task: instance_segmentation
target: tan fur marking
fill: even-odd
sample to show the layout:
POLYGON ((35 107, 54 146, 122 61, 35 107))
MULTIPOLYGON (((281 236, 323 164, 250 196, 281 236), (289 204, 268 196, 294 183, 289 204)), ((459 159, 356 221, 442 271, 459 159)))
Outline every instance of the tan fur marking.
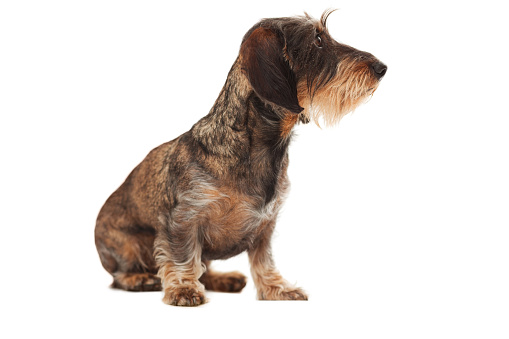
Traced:
POLYGON ((300 115, 289 112, 284 117, 281 123, 281 138, 285 138, 289 137, 294 126, 298 121, 299 120, 299 116, 300 115))

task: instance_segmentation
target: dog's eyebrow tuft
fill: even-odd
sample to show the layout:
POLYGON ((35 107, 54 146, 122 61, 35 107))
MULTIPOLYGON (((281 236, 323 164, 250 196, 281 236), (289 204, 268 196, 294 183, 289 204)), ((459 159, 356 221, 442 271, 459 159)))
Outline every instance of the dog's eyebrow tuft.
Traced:
POLYGON ((327 31, 327 20, 330 15, 338 9, 327 9, 322 15, 320 21, 320 27, 322 31, 327 31))

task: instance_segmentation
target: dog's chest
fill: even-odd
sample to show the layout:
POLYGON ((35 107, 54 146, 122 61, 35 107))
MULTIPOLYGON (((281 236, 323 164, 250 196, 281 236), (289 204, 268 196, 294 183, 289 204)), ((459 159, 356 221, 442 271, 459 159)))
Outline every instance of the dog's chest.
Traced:
POLYGON ((201 171, 189 172, 191 179, 181 186, 176 196, 176 204, 170 214, 170 228, 181 229, 189 227, 196 227, 202 247, 202 257, 211 260, 228 258, 251 248, 265 231, 272 228, 287 191, 288 183, 286 171, 281 170, 268 191, 254 179, 243 184, 233 180, 218 180, 201 171), (247 190, 246 185, 251 185, 247 190), (256 186, 259 189, 251 189, 256 186))
MULTIPOLYGON (((282 198, 281 192, 277 190, 273 198, 267 204, 262 197, 253 197, 228 189, 216 187, 205 181, 194 182, 193 189, 180 195, 180 203, 174 212, 174 216, 179 215, 179 220, 191 222, 197 226, 201 237, 203 258, 211 260, 228 258, 251 248, 258 238, 267 227, 272 227, 272 223, 276 217, 280 207, 282 198)), ((178 227, 179 223, 174 225, 178 227)))
POLYGON ((280 200, 278 195, 267 204, 261 202, 244 196, 231 196, 223 195, 211 204, 203 212, 203 220, 200 226, 203 236, 203 256, 207 259, 225 259, 250 249, 267 227, 272 227, 272 223, 277 215, 280 206, 280 200))

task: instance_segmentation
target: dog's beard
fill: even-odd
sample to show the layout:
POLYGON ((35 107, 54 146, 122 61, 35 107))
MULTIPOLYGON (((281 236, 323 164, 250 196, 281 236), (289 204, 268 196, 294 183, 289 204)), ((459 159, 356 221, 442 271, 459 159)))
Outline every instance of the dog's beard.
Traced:
POLYGON ((374 78, 369 69, 365 66, 360 66, 354 59, 353 62, 343 62, 338 65, 337 73, 328 81, 317 88, 313 85, 309 86, 307 81, 300 82, 298 87, 299 99, 300 105, 306 109, 302 113, 318 125, 323 121, 326 126, 332 126, 338 124, 341 119, 348 113, 353 111, 359 106, 369 100, 372 95, 378 86, 378 81, 374 78))

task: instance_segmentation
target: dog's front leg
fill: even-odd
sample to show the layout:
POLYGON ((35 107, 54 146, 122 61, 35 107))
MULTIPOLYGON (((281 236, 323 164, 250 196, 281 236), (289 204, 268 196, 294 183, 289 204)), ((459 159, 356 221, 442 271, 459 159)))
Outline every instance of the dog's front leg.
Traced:
POLYGON ((170 305, 181 306, 196 306, 206 302, 204 285, 198 280, 203 273, 205 268, 201 261, 201 244, 198 238, 198 233, 196 228, 189 225, 177 227, 174 225, 157 236, 155 243, 155 255, 157 263, 159 267, 158 275, 161 279, 164 293, 163 302, 170 305))
POLYGON ((307 294, 300 288, 296 287, 289 283, 284 279, 276 268, 272 256, 270 243, 274 225, 273 221, 259 238, 255 246, 248 251, 249 258, 253 280, 257 289, 257 297, 261 300, 307 300, 307 294))

